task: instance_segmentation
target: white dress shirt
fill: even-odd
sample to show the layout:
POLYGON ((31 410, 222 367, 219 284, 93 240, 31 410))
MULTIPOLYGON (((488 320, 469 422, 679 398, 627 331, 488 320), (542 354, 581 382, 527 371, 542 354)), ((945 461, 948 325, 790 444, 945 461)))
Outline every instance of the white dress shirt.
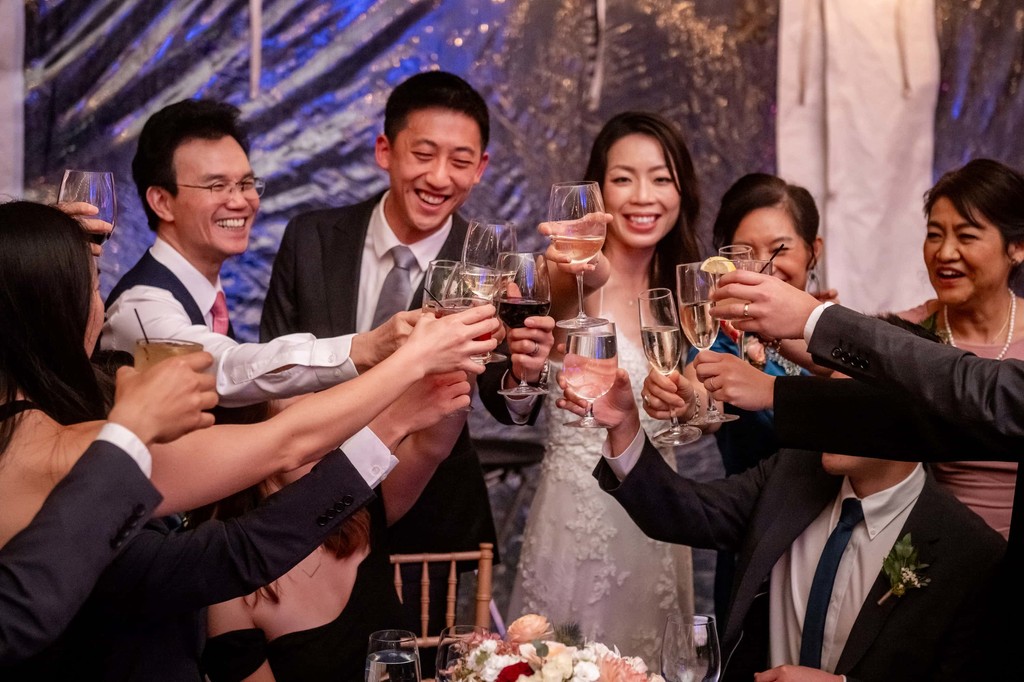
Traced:
MULTIPOLYGON (((385 193, 371 215, 364 244, 359 276, 356 328, 359 333, 370 331, 383 283, 394 264, 393 256, 388 252, 395 246, 401 245, 384 215, 384 206, 391 191, 385 193)), ((414 288, 431 261, 436 259, 449 235, 454 219, 450 216, 440 229, 415 243, 406 245, 415 257, 416 263, 410 270, 410 282, 414 288)), ((415 292, 411 291, 405 307, 409 305, 415 292)))
MULTIPOLYGON (((882 569, 882 563, 896 542, 924 486, 925 476, 923 468, 919 463, 911 474, 896 485, 861 499, 865 519, 855 527, 839 564, 826 617, 821 658, 821 670, 834 672, 857 616, 882 569)), ((848 478, 844 478, 839 494, 791 545, 772 568, 770 598, 770 666, 799 663, 803 622, 813 577, 828 537, 838 524, 843 500, 856 496, 848 478)))
MULTIPOLYGON (((302 333, 285 335, 266 343, 241 343, 213 331, 211 308, 222 283, 212 284, 168 243, 158 238, 150 250, 153 257, 169 269, 183 284, 205 315, 206 325, 193 324, 183 306, 166 289, 140 285, 126 290, 108 309, 101 339, 101 348, 133 351, 135 340, 142 336, 136 316, 137 311, 150 338, 172 338, 200 343, 214 358, 217 391, 222 405, 231 407, 322 390, 357 376, 357 371, 349 356, 352 335, 323 339, 302 333), (288 370, 274 371, 290 365, 288 370)), ((397 463, 397 459, 367 426, 341 446, 371 488, 381 481, 397 463)))
POLYGON ((145 444, 129 429, 119 424, 112 422, 106 422, 97 435, 95 440, 102 440, 110 443, 122 449, 134 460, 147 478, 151 477, 152 465, 152 459, 151 454, 145 444))
POLYGON ((136 286, 125 291, 108 309, 101 339, 101 348, 133 351, 136 340, 142 337, 137 312, 150 338, 170 338, 198 342, 214 356, 217 381, 216 388, 223 405, 230 407, 322 390, 356 376, 357 372, 349 357, 352 335, 320 340, 309 334, 289 334, 265 343, 240 343, 224 335, 213 332, 211 308, 218 291, 222 290, 220 279, 213 285, 175 249, 158 237, 150 251, 154 258, 169 269, 182 283, 205 315, 206 325, 194 325, 183 307, 168 290, 150 286, 136 286), (274 371, 289 366, 285 371, 274 371))

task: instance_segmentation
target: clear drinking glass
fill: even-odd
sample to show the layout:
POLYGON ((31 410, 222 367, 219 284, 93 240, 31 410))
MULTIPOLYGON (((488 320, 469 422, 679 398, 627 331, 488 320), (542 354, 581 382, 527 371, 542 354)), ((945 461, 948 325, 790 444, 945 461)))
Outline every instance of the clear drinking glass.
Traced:
POLYGON ((488 630, 484 627, 469 625, 455 625, 442 630, 439 637, 436 660, 436 682, 450 682, 451 678, 450 671, 473 647, 488 635, 488 630))
MULTIPOLYGON (((718 276, 703 270, 701 262, 676 265, 677 293, 679 301, 679 315, 683 331, 690 343, 699 350, 707 350, 713 345, 719 330, 719 323, 711 315, 711 295, 715 288, 718 276)), ((739 418, 735 415, 722 413, 717 408, 713 399, 709 399, 706 413, 702 421, 695 418, 694 423, 715 423, 731 421, 739 418)))
POLYGON ((728 245, 718 248, 718 255, 728 259, 732 261, 749 260, 753 258, 753 248, 748 245, 728 245))
POLYGON ((421 682, 419 654, 415 636, 412 632, 404 630, 381 630, 370 634, 365 672, 365 682, 421 682))
POLYGON ((517 248, 516 227, 514 222, 482 218, 477 218, 469 221, 463 247, 462 259, 463 263, 491 268, 496 268, 500 254, 516 252, 517 248))
MULTIPOLYGON (((500 271, 512 273, 504 284, 504 290, 499 292, 496 303, 498 317, 508 328, 520 328, 525 326, 526 317, 547 315, 551 302, 547 263, 543 255, 528 253, 504 253, 499 258, 498 267, 500 271)), ((502 395, 517 396, 539 395, 547 392, 547 386, 531 386, 521 377, 519 385, 511 389, 502 389, 497 392, 502 395)))
POLYGON ((113 230, 116 218, 116 198, 113 173, 100 171, 65 170, 59 190, 58 202, 86 202, 98 208, 99 212, 96 216, 89 216, 108 222, 111 226, 111 233, 102 234, 90 233, 89 238, 97 244, 103 244, 109 237, 113 230))
MULTIPOLYGON (((682 342, 675 300, 671 291, 666 288, 654 288, 642 292, 638 298, 638 307, 643 347, 650 364, 654 369, 663 375, 667 376, 680 365, 682 342)), ((674 413, 670 412, 671 426, 652 437, 652 441, 657 445, 674 446, 683 445, 699 439, 702 433, 699 428, 680 424, 674 413)))
POLYGON ((617 370, 617 347, 614 323, 605 323, 604 325, 572 330, 568 334, 562 372, 567 384, 575 394, 587 401, 586 414, 580 419, 564 423, 568 426, 587 428, 609 428, 609 426, 596 419, 593 414, 593 402, 609 391, 614 383, 617 370))
MULTIPOLYGON (((443 299, 444 306, 443 315, 452 312, 449 308, 464 310, 469 307, 492 303, 506 278, 506 274, 495 267, 485 267, 463 263, 457 264, 453 276, 449 279, 445 295, 443 299)), ((474 361, 483 364, 507 360, 505 355, 493 352, 472 356, 474 361)), ((489 340, 492 334, 488 333, 474 340, 489 340)))
MULTIPOLYGON (((568 255, 572 264, 580 264, 588 262, 600 252, 606 236, 606 226, 603 221, 594 219, 593 214, 605 212, 598 182, 568 182, 554 184, 551 189, 548 217, 553 229, 551 237, 553 248, 568 255)), ((570 329, 579 329, 606 324, 607 320, 587 316, 583 307, 583 272, 576 274, 579 312, 576 317, 556 322, 559 327, 570 329)))
POLYGON ((662 644, 662 675, 669 682, 717 682, 720 674, 721 658, 716 622, 714 616, 702 615, 684 616, 672 613, 667 622, 662 644))

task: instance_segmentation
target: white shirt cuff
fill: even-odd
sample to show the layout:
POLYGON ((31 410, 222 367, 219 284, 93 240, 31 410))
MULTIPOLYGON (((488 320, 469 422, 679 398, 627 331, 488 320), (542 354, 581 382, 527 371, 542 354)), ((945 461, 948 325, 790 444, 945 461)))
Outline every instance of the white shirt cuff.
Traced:
POLYGON ((129 429, 117 423, 107 422, 96 436, 96 440, 103 440, 124 450, 137 464, 147 478, 151 477, 152 465, 152 457, 146 445, 129 429))
POLYGON ((635 466, 642 452, 645 439, 644 430, 640 428, 634 438, 624 451, 617 456, 611 454, 610 447, 607 440, 602 445, 602 455, 618 479, 622 482, 635 466))
POLYGON ((342 336, 314 341, 311 365, 314 369, 322 385, 328 387, 350 380, 358 376, 358 371, 350 358, 351 344, 355 334, 351 334, 342 336))
POLYGON ((373 488, 380 484, 392 469, 398 464, 398 460, 369 427, 365 427, 342 444, 341 448, 369 487, 373 488))
POLYGON ((817 323, 824 310, 828 307, 835 304, 831 302, 824 302, 813 310, 810 314, 804 328, 804 340, 809 344, 817 323))

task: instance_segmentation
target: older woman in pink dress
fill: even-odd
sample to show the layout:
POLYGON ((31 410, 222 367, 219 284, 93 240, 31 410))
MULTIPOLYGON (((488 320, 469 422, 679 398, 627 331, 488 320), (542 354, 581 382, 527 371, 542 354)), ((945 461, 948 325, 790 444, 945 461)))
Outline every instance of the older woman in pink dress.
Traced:
MULTIPOLYGON (((1009 285, 1024 260, 1024 176, 996 161, 979 159, 944 175, 926 195, 924 209, 928 219, 923 249, 924 260, 937 297, 899 315, 924 326, 940 335, 946 343, 989 359, 1024 359, 1024 307, 1009 285)), ((1008 537, 1017 464, 1009 462, 964 462, 931 464, 934 477, 1003 536, 1008 537)))

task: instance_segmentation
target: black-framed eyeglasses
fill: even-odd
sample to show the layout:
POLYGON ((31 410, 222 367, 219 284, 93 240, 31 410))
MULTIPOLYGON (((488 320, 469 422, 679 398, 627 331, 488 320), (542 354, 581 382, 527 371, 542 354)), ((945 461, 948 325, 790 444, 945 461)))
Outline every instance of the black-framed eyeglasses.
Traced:
POLYGON ((236 190, 243 194, 251 194, 255 193, 256 196, 262 196, 266 187, 265 179, 255 177, 245 179, 235 183, 221 181, 215 182, 209 185, 196 185, 177 183, 177 187, 191 188, 196 189, 203 189, 208 191, 219 198, 226 200, 236 190))

